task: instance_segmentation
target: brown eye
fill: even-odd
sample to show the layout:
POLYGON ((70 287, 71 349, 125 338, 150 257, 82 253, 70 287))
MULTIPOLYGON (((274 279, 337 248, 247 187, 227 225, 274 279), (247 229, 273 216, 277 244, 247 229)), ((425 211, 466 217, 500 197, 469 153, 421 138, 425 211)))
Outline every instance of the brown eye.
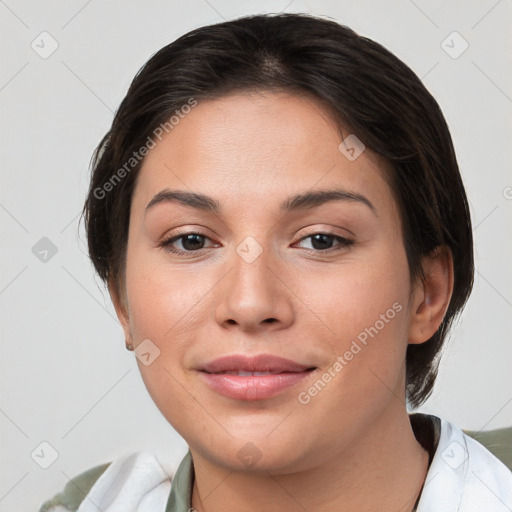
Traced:
POLYGON ((172 237, 163 241, 160 245, 168 251, 178 254, 189 254, 194 252, 198 252, 205 248, 205 242, 210 239, 201 233, 190 232, 178 235, 172 237), (177 242, 181 244, 181 248, 174 247, 177 242))
POLYGON ((354 244, 354 241, 340 236, 327 233, 315 233, 317 234, 309 235, 301 239, 300 242, 303 242, 304 240, 311 239, 311 245, 313 250, 318 251, 332 251, 339 250, 345 248, 354 244), (338 245, 333 247, 333 244, 337 242, 338 245))

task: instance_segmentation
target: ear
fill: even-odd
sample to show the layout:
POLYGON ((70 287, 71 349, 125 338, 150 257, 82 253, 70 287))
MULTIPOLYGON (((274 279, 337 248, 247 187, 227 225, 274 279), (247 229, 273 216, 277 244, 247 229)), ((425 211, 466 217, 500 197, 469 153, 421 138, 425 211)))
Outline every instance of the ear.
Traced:
POLYGON ((127 343, 131 343, 132 340, 127 302, 124 293, 119 291, 117 285, 111 277, 108 282, 108 287, 109 293, 115 309, 117 316, 122 326, 127 343))
POLYGON ((453 290, 453 260, 451 252, 447 246, 439 246, 430 254, 423 258, 422 263, 424 278, 417 283, 413 292, 412 306, 410 311, 409 344, 419 344, 425 342, 434 335, 444 318, 450 302, 453 290))

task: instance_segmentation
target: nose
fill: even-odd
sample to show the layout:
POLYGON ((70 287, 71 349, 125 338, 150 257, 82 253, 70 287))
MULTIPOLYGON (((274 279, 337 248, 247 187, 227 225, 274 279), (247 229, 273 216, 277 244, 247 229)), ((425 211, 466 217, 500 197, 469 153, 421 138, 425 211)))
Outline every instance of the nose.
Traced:
POLYGON ((270 251, 265 249, 254 261, 246 260, 237 253, 233 256, 231 269, 222 281, 217 297, 218 301, 215 306, 215 318, 220 327, 232 329, 237 328, 245 332, 270 332, 285 328, 292 324, 294 319, 294 310, 292 300, 293 295, 291 283, 286 283, 287 279, 270 251))

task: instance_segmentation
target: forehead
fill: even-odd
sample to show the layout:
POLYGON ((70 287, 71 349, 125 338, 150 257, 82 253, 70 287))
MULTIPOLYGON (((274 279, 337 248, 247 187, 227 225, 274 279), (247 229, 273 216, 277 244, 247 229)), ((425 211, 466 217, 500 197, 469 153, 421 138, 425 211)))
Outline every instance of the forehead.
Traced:
POLYGON ((283 93, 251 92, 232 94, 218 99, 201 101, 177 122, 148 153, 140 170, 132 206, 136 208, 144 208, 154 195, 167 188, 200 192, 227 202, 266 205, 275 200, 280 202, 284 196, 317 188, 341 187, 349 191, 372 196, 377 203, 390 199, 390 191, 384 178, 385 162, 367 149, 351 162, 339 148, 341 141, 350 135, 349 131, 340 127, 324 107, 314 99, 283 93))

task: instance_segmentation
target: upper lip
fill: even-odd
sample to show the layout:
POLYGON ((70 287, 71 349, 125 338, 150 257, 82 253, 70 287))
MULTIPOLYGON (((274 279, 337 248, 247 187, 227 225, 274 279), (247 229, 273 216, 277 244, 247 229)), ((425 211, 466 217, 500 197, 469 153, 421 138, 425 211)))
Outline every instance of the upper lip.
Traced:
POLYGON ((288 359, 268 354, 264 354, 252 356, 241 354, 234 354, 218 358, 201 366, 198 370, 210 373, 215 373, 227 371, 266 372, 301 372, 315 368, 311 365, 304 365, 288 359))

